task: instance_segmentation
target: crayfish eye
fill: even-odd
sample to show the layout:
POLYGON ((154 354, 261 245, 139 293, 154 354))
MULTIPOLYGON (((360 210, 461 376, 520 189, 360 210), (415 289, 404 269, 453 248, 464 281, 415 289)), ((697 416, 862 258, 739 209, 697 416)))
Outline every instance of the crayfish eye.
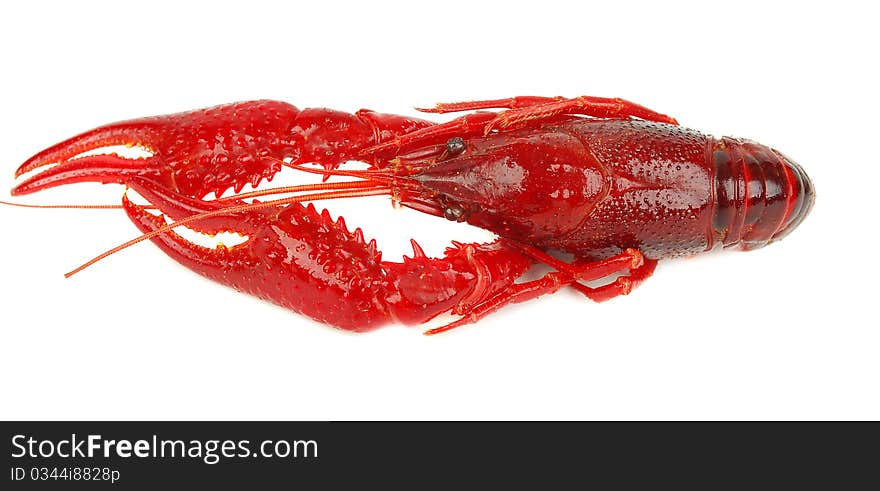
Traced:
POLYGON ((445 218, 451 221, 462 222, 466 220, 466 214, 464 208, 459 205, 454 205, 445 206, 443 212, 445 218))
POLYGON ((465 143, 462 137, 453 137, 448 140, 446 144, 446 151, 449 156, 453 156, 457 155, 461 153, 465 150, 465 143))

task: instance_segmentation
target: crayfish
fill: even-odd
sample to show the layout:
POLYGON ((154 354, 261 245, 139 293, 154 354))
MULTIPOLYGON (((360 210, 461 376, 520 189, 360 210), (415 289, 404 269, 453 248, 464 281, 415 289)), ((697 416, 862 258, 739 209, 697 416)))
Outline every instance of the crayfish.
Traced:
POLYGON ((447 312, 459 317, 426 333, 432 334, 473 322, 509 304, 570 288, 597 302, 628 293, 653 273, 659 259, 691 255, 721 248, 755 249, 786 236, 806 217, 815 199, 814 187, 800 166, 780 152, 746 139, 710 137, 678 125, 675 119, 626 100, 585 96, 576 98, 527 97, 444 104, 420 111, 432 113, 472 112, 440 124, 416 118, 359 110, 354 114, 322 108, 300 109, 287 103, 267 100, 235 103, 190 112, 131 120, 99 127, 42 150, 19 167, 12 195, 23 195, 56 186, 80 182, 120 183, 142 196, 151 206, 136 204, 123 195, 121 207, 144 235, 95 259, 148 238, 180 264, 211 279, 346 330, 367 331, 391 322, 418 325, 447 312), (492 243, 452 243, 442 257, 428 257, 414 240, 412 256, 397 262, 383 260, 375 242, 315 207, 312 201, 387 194, 397 204, 452 221, 464 222, 492 231, 498 238, 492 243), (241 192, 244 186, 270 179, 284 167, 324 175, 320 183, 241 192), (194 244, 171 230, 182 225, 207 235, 233 231, 248 238, 242 244, 209 248, 194 244), (130 158, 94 150, 115 145, 139 146, 149 151, 150 157, 130 158), (550 266, 551 271, 531 281, 515 282, 537 263, 550 266), (368 164, 366 169, 346 169, 349 160, 368 164), (220 198, 230 188, 235 194, 220 198))

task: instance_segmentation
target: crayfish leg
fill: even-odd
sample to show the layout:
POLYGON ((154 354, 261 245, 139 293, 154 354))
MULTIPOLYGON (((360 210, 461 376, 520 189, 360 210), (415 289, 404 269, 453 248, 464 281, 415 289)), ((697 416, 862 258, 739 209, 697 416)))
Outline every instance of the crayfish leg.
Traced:
POLYGON ((604 301, 619 295, 625 295, 652 274, 657 264, 656 260, 645 259, 640 251, 633 249, 628 249, 615 256, 600 261, 580 262, 567 264, 534 247, 510 242, 508 245, 537 261, 558 269, 558 271, 548 273, 536 280, 510 285, 507 289, 461 313, 462 317, 446 325, 426 331, 425 335, 433 335, 475 322, 509 304, 523 302, 553 293, 566 286, 572 286, 577 290, 595 301, 604 301), (588 287, 577 282, 597 280, 613 274, 628 272, 629 276, 620 277, 610 284, 595 288, 588 287))
POLYGON ((537 298, 542 295, 555 292, 572 281, 570 277, 563 273, 551 272, 536 280, 518 284, 513 284, 505 290, 482 303, 472 307, 463 313, 462 317, 448 324, 425 331, 424 335, 435 335, 468 324, 473 323, 511 303, 518 303, 537 298))
POLYGON ((437 104, 434 108, 418 110, 431 113, 444 113, 493 108, 505 108, 510 110, 498 114, 497 120, 489 125, 488 129, 497 126, 503 128, 522 122, 533 120, 541 120, 563 114, 575 114, 601 118, 637 117, 644 120, 678 125, 677 121, 671 117, 625 99, 584 96, 573 98, 526 96, 511 97, 513 98, 437 104))
POLYGON ((631 270, 629 276, 621 276, 615 279, 612 283, 594 288, 575 282, 571 286, 594 302, 601 302, 606 301, 621 295, 627 295, 635 288, 652 275, 656 268, 658 261, 650 259, 645 259, 644 263, 637 268, 631 270))
POLYGON ((435 143, 445 138, 486 135, 496 128, 503 129, 512 129, 528 123, 545 121, 562 115, 582 115, 600 118, 622 118, 635 117, 643 120, 678 125, 677 121, 673 118, 640 105, 623 99, 586 96, 573 98, 526 96, 511 97, 513 98, 449 103, 439 103, 433 108, 416 108, 420 111, 430 113, 447 113, 486 109, 500 108, 509 109, 500 113, 480 111, 460 117, 448 122, 402 134, 398 137, 362 150, 362 154, 371 155, 416 144, 425 145, 435 143))

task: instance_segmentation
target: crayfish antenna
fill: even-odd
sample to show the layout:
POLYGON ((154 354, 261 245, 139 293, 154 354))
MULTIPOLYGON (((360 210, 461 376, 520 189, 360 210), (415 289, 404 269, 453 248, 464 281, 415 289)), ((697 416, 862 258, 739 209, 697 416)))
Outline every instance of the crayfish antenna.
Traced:
POLYGON ((323 169, 318 169, 299 164, 289 163, 291 162, 279 161, 284 165, 290 168, 305 172, 325 176, 336 176, 353 177, 375 183, 382 183, 390 185, 399 183, 400 179, 396 176, 392 175, 386 170, 373 169, 365 170, 323 169))
POLYGON ((71 204, 58 204, 48 205, 32 204, 8 202, 0 200, 0 205, 14 206, 17 207, 41 209, 121 209, 123 205, 113 205, 93 204, 89 205, 71 204))
POLYGON ((216 199, 217 202, 226 202, 278 194, 286 194, 310 191, 351 190, 373 188, 378 187, 375 183, 367 181, 357 181, 353 182, 346 182, 324 183, 289 186, 287 186, 242 193, 216 199))

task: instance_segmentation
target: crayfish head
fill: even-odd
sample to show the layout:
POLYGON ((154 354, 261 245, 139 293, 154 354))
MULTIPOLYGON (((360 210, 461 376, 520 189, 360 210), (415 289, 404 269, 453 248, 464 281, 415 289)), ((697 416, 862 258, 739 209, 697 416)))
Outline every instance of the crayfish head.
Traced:
POLYGON ((402 200, 402 204, 424 210, 426 201, 448 220, 464 222, 490 230, 504 237, 531 242, 550 241, 574 230, 584 221, 598 200, 607 193, 608 180, 595 159, 579 140, 565 133, 549 130, 538 132, 512 132, 492 135, 467 141, 455 138, 448 142, 447 157, 429 165, 425 169, 408 178, 419 182, 424 191, 416 198, 402 200))

